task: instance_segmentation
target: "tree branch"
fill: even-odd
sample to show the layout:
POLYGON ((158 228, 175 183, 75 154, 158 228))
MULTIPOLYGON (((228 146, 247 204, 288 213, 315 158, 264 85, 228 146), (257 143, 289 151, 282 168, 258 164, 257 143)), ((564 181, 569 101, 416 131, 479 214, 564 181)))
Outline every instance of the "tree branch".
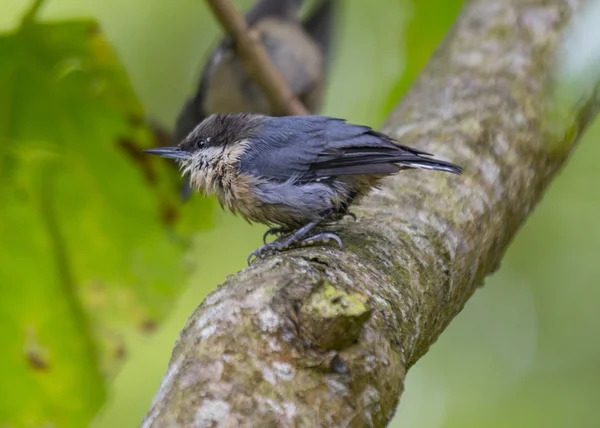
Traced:
POLYGON ((465 167, 464 176, 411 171, 386 180, 383 187, 354 209, 360 221, 338 225, 335 231, 344 239, 345 250, 319 247, 294 250, 258 262, 225 280, 196 310, 179 336, 164 380, 145 420, 144 427, 175 426, 316 426, 385 426, 392 417, 401 395, 406 371, 426 352, 487 276, 496 270, 511 239, 543 194, 550 181, 569 156, 580 133, 599 108, 594 93, 581 103, 560 137, 546 129, 544 119, 554 54, 571 17, 582 5, 582 0, 472 0, 465 7, 456 25, 404 99, 382 129, 405 143, 445 157, 465 167))
POLYGON ((272 62, 266 50, 261 43, 257 34, 249 28, 244 18, 236 9, 231 0, 205 0, 215 15, 223 28, 234 40, 238 54, 247 72, 262 89, 269 100, 284 115, 305 115, 309 113, 304 105, 297 99, 282 76, 272 62))

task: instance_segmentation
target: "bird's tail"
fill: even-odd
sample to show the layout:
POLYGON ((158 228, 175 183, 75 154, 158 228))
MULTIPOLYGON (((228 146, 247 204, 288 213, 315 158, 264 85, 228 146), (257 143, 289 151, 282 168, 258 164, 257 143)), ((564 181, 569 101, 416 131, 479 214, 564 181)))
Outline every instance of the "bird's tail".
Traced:
POLYGON ((411 168, 417 168, 422 169, 442 171, 456 174, 460 175, 463 171, 463 168, 459 166, 449 162, 441 160, 431 158, 427 158, 419 156, 409 160, 405 159, 398 162, 399 165, 411 168))

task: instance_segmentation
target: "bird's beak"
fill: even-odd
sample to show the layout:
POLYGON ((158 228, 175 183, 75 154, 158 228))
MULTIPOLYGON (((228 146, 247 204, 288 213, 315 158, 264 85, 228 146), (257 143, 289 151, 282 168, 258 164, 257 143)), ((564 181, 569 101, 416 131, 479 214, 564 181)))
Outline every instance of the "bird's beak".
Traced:
POLYGON ((161 148, 156 148, 144 150, 147 153, 160 156, 165 158, 174 159, 184 159, 189 157, 189 152, 184 151, 177 147, 159 147, 161 148))

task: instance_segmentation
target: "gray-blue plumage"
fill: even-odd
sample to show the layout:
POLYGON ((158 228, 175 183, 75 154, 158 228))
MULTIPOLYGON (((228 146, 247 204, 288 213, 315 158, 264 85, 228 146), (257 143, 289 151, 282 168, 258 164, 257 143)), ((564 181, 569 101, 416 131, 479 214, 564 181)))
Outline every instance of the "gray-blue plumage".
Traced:
POLYGON ((400 144, 388 136, 365 126, 348 123, 344 120, 325 116, 301 116, 275 117, 246 113, 212 115, 199 124, 178 147, 152 149, 151 153, 175 159, 179 162, 184 175, 189 175, 193 187, 199 191, 215 195, 221 205, 251 221, 278 226, 287 236, 260 248, 250 255, 260 255, 266 251, 278 251, 297 243, 309 243, 333 239, 341 246, 341 240, 336 235, 324 232, 308 238, 309 231, 319 224, 336 221, 349 214, 351 205, 371 190, 384 177, 404 169, 419 168, 461 174, 462 168, 449 162, 432 158, 430 154, 400 144))
POLYGON ((459 173, 461 169, 451 163, 429 158, 430 154, 395 143, 391 138, 366 126, 349 124, 345 120, 322 116, 266 117, 260 131, 259 143, 250 145, 247 151, 240 159, 240 170, 272 180, 285 181, 293 177, 298 184, 335 177, 351 175, 385 175, 395 173, 404 168, 419 167, 459 173))

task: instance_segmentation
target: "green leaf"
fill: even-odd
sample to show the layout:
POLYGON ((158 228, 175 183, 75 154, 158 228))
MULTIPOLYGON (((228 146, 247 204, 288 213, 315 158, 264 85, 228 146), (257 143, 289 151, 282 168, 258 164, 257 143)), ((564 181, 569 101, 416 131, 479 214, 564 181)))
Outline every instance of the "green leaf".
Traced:
POLYGON ((143 112, 123 68, 92 20, 42 24, 26 19, 15 32, 0 36, 0 252, 0 337, 3 341, 0 356, 0 426, 21 427, 81 427, 87 425, 104 400, 107 380, 114 374, 127 350, 119 335, 128 327, 151 332, 167 313, 180 287, 185 283, 182 256, 187 243, 178 236, 176 219, 195 217, 195 227, 204 223, 212 205, 197 198, 182 211, 174 184, 178 177, 174 168, 139 151, 155 143, 153 134, 143 121, 143 112))

